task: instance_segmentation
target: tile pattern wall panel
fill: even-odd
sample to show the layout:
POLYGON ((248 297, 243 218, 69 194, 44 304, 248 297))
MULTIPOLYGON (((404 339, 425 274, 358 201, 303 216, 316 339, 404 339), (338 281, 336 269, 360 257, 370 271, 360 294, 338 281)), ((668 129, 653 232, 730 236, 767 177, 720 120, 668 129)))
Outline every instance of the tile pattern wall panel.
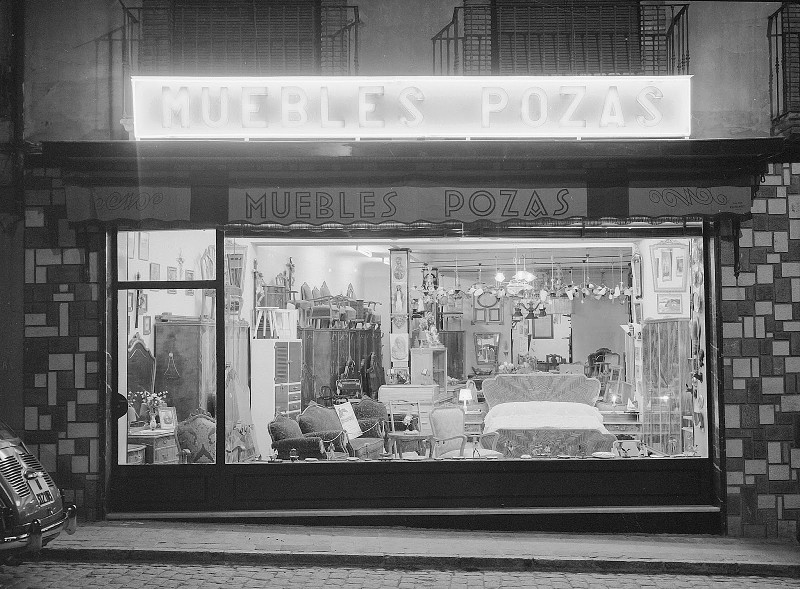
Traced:
POLYGON ((752 219, 743 224, 739 239, 741 270, 737 278, 734 274, 733 243, 723 243, 721 255, 724 386, 723 392, 726 450, 725 464, 728 504, 728 535, 739 536, 797 538, 800 514, 800 364, 800 164, 770 164, 753 201, 752 219))
POLYGON ((98 296, 98 262, 104 235, 96 230, 77 231, 66 222, 65 194, 60 170, 52 168, 30 168, 26 172, 24 323, 24 375, 25 441, 52 475, 69 500, 78 504, 81 519, 93 519, 99 514, 101 481, 100 431, 103 420, 99 377, 102 304, 98 296))

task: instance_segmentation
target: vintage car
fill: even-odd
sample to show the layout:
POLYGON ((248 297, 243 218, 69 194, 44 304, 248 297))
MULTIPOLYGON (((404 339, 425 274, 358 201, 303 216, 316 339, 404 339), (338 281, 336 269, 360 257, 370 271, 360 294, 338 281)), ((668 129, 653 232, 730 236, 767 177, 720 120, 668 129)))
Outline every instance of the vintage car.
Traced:
POLYGON ((0 421, 0 533, 2 537, 0 548, 0 564, 12 564, 19 561, 20 557, 27 553, 35 553, 64 530, 67 534, 73 534, 77 528, 76 507, 65 503, 61 493, 50 476, 17 436, 6 424, 0 421))

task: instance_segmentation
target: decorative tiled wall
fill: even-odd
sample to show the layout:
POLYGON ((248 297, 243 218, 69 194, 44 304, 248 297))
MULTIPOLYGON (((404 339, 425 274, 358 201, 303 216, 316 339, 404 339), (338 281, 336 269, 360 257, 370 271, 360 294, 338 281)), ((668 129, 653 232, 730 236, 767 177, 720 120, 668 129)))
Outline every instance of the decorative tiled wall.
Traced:
POLYGON ((800 299, 800 163, 789 164, 770 164, 754 199, 752 220, 743 223, 739 241, 741 269, 738 279, 734 274, 734 249, 732 243, 722 244, 722 326, 725 381, 723 391, 729 535, 797 538, 800 515, 800 299))
POLYGON ((29 168, 25 177, 25 274, 24 297, 25 327, 24 356, 24 440, 64 491, 68 500, 76 503, 81 517, 91 519, 97 516, 102 482, 100 478, 102 456, 100 431, 103 420, 100 401, 99 363, 102 358, 99 349, 102 312, 99 297, 99 256, 102 246, 102 234, 98 232, 76 232, 67 224, 64 187, 58 169, 29 168))

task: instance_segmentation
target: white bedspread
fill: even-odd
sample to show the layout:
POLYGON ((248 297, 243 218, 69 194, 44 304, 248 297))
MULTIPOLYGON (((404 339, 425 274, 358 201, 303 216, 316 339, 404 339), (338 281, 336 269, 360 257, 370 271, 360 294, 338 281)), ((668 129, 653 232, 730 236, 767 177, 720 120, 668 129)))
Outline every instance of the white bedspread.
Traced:
POLYGON ((494 407, 487 413, 484 423, 484 433, 492 432, 502 429, 557 429, 596 430, 602 433, 609 433, 603 423, 602 415, 596 407, 580 403, 544 401, 529 401, 503 403, 494 407))

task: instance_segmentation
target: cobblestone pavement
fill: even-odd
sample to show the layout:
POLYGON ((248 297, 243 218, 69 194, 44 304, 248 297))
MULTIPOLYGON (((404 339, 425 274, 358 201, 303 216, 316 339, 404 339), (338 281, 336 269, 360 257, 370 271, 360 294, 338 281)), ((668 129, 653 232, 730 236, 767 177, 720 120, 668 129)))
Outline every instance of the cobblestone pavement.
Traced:
POLYGON ((347 589, 416 589, 423 588, 460 589, 540 587, 558 589, 653 588, 732 589, 756 587, 762 589, 800 587, 800 580, 769 577, 676 575, 495 571, 471 571, 399 570, 347 567, 338 568, 225 565, 176 565, 137 563, 131 564, 57 563, 43 561, 26 563, 19 567, 0 567, 0 589, 63 589, 92 587, 135 588, 179 588, 214 589, 232 587, 239 589, 262 588, 306 589, 320 587, 339 587, 347 589))

